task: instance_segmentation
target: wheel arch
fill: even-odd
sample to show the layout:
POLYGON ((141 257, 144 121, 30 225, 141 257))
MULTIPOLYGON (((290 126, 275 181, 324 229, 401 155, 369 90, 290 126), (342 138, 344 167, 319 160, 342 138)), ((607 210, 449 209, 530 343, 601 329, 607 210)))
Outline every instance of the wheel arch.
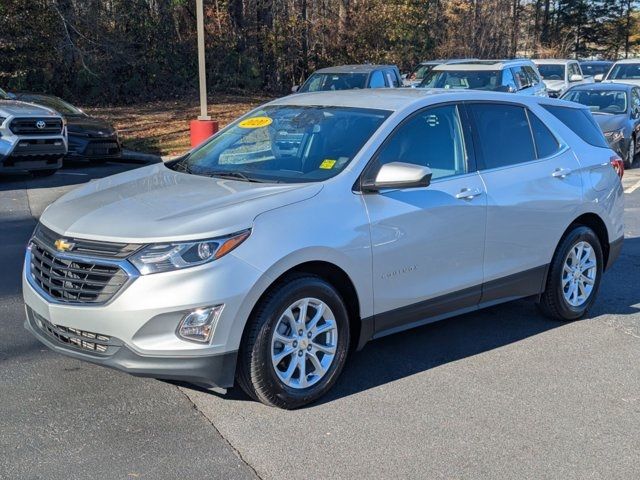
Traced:
POLYGON ((278 288, 289 277, 306 274, 316 276, 328 282, 336 289, 343 300, 348 314, 351 338, 350 349, 361 348, 371 337, 373 326, 371 322, 362 323, 361 296, 366 296, 366 292, 359 292, 353 279, 344 268, 331 261, 325 260, 306 260, 289 266, 274 275, 269 275, 269 281, 263 286, 253 302, 247 316, 247 320, 243 326, 240 343, 244 340, 249 322, 260 303, 274 288, 278 288))
POLYGON ((559 241, 558 244, 562 241, 571 230, 577 226, 585 226, 594 231, 600 242, 603 254, 603 268, 607 265, 610 251, 610 242, 608 230, 605 222, 597 213, 589 212, 581 215, 574 219, 564 232, 559 241))

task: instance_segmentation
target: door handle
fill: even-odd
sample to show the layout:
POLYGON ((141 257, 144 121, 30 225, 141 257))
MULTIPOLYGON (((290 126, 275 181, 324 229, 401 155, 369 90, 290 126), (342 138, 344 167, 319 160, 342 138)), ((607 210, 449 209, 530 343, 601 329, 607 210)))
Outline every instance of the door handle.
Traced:
POLYGON ((471 188, 463 188, 460 192, 455 195, 456 200, 457 199, 470 200, 477 196, 481 195, 483 191, 477 188, 469 189, 471 188))
POLYGON ((565 178, 571 174, 573 170, 569 169, 561 168, 556 168, 552 174, 552 177, 557 178, 561 178, 561 179, 565 178))

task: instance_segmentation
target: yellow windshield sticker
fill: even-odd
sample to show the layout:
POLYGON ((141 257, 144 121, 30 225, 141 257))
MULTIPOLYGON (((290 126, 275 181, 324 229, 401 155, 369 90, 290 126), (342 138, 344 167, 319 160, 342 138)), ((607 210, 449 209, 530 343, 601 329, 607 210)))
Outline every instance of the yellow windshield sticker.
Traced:
POLYGON ((273 120, 269 117, 262 116, 258 117, 254 117, 243 120, 237 125, 241 128, 253 129, 254 128, 262 128, 267 126, 271 124, 273 120))
POLYGON ((332 169, 336 163, 336 160, 329 159, 325 159, 320 165, 319 168, 322 169, 332 169))

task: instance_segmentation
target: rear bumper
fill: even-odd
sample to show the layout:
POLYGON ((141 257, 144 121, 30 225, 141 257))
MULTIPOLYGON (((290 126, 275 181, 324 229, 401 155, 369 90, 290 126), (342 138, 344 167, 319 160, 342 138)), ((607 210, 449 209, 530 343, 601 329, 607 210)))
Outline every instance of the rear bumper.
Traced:
POLYGON ((623 246, 624 240, 624 235, 618 239, 614 241, 609 243, 609 252, 608 256, 607 265, 605 266, 605 270, 608 270, 615 262, 619 256, 621 252, 623 246))
MULTIPOLYGON (((108 354, 87 353, 63 341, 41 327, 33 311, 28 306, 26 310, 27 318, 24 327, 42 343, 50 349, 67 356, 125 372, 136 376, 181 381, 208 387, 228 388, 233 386, 235 374, 237 355, 236 351, 213 355, 185 356, 151 356, 138 354, 116 339, 111 339, 108 354)), ((67 332, 65 335, 76 337, 67 332)), ((87 337, 78 337, 86 341, 87 337)))

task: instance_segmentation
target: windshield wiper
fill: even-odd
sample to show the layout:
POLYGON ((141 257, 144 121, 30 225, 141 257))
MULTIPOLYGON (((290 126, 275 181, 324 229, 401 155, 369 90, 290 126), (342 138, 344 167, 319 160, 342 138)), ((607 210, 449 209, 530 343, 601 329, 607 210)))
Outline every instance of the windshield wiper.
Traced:
POLYGON ((235 171, 210 171, 202 174, 204 175, 212 177, 227 178, 231 179, 244 181, 248 182, 263 183, 277 183, 277 182, 269 180, 258 179, 254 177, 250 177, 245 174, 241 172, 235 171))

